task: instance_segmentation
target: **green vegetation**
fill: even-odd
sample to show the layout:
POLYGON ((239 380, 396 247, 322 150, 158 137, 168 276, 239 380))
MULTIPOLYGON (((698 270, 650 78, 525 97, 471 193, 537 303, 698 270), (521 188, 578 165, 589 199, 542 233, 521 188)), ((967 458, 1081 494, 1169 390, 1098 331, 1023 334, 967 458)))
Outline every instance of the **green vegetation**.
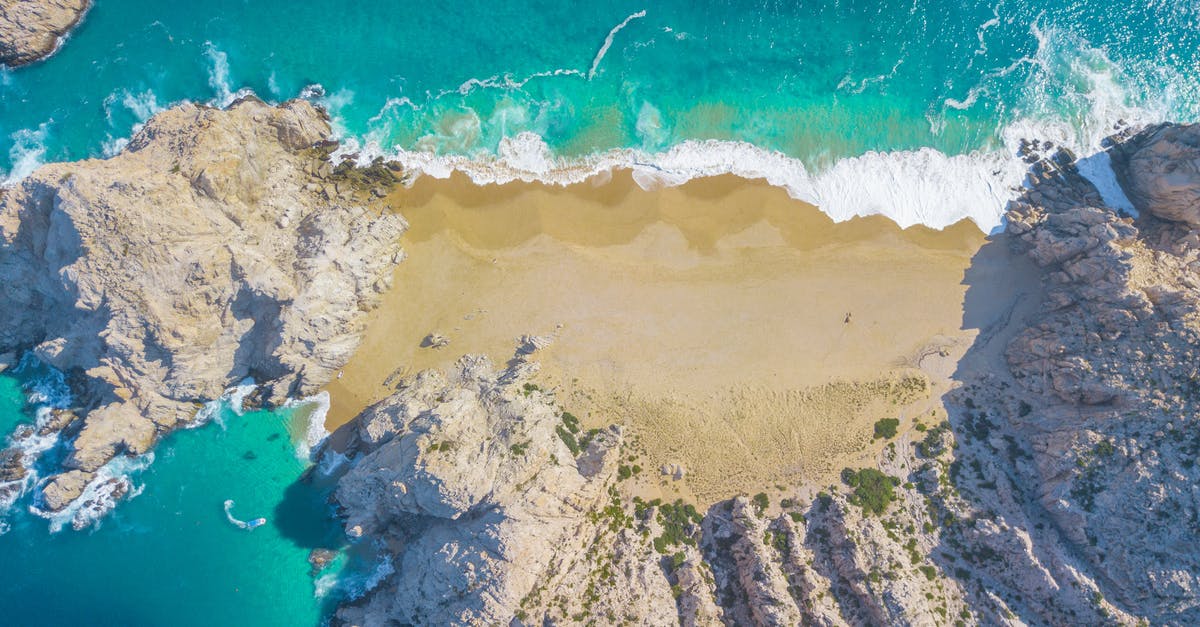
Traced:
POLYGON ((443 441, 439 442, 435 442, 430 444, 426 450, 428 452, 445 452, 452 451, 455 446, 453 442, 447 441, 443 441))
POLYGON ((842 480, 854 490, 849 499, 851 503, 860 506, 866 514, 872 514, 879 515, 886 511, 889 504, 896 498, 894 488, 900 484, 900 480, 885 474, 876 469, 868 468, 857 471, 847 468, 842 471, 842 480))
POLYGON ((570 451, 573 456, 577 456, 581 453, 582 449, 576 438, 566 427, 559 425, 555 430, 570 451))
POLYGON ((896 436, 899 424, 899 420, 895 418, 885 418, 877 421, 874 425, 874 439, 890 439, 896 436))
POLYGON ((696 546, 698 542, 698 528, 703 518, 693 505, 685 503, 679 498, 672 504, 662 504, 660 500, 656 499, 647 503, 642 503, 635 500, 636 511, 640 517, 647 507, 658 507, 657 519, 663 530, 662 534, 653 540, 653 545, 656 551, 667 556, 670 547, 681 545, 696 546), (693 526, 697 530, 694 534, 688 532, 693 526))
POLYGON ((515 456, 523 456, 527 452, 529 447, 531 443, 530 441, 526 441, 522 443, 517 443, 510 446, 511 453, 515 456))
MULTIPOLYGON (((556 427, 556 432, 571 452, 573 456, 577 457, 587 449, 592 439, 600 433, 600 429, 592 429, 583 434, 579 419, 571 413, 564 411, 560 416, 562 423, 556 427)), ((528 393, 528 387, 533 384, 526 384, 528 393)), ((538 388, 533 386, 534 391, 538 388)))
POLYGON ((758 515, 761 516, 769 506, 770 502, 767 494, 760 492, 752 497, 751 501, 758 515))
POLYGON ((1100 440, 1092 450, 1080 456, 1075 462, 1079 470, 1071 490, 1070 495, 1087 511, 1091 513, 1094 509, 1096 495, 1104 489, 1104 483, 1101 476, 1102 470, 1106 464, 1105 460, 1116 454, 1116 448, 1110 440, 1100 440))

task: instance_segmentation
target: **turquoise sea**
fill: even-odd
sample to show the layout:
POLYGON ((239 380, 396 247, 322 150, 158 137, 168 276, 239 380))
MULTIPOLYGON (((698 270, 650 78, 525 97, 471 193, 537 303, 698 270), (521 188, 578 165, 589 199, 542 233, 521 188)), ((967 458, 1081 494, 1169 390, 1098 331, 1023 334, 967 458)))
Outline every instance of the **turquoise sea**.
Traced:
MULTIPOLYGON (((1021 139, 1044 139, 1087 155, 1119 124, 1200 118, 1200 5, 1190 0, 1153 0, 1134 6, 1097 0, 728 1, 496 2, 373 2, 212 0, 202 3, 100 0, 58 55, 18 71, 0 68, 0 179, 13 183, 43 162, 112 155, 152 113, 184 99, 225 105, 245 89, 274 102, 304 95, 329 107, 342 138, 364 158, 383 153, 435 176, 459 168, 480 181, 535 178, 561 181, 613 166, 634 168, 639 182, 674 181, 722 171, 765 177, 839 218, 872 212, 939 228, 965 217, 991 229, 1024 170, 1014 153, 1021 139)), ((8 575, 0 589, 0 616, 13 625, 316 625, 337 591, 321 596, 332 580, 310 578, 306 558, 311 548, 338 544, 321 489, 297 481, 309 465, 296 450, 304 439, 303 409, 237 414, 224 405, 209 424, 173 435, 148 458, 125 469, 141 492, 90 529, 51 531, 52 523, 31 513, 27 496, 1 516, 0 561, 8 575), (229 498, 238 519, 267 518, 269 524, 250 532, 230 524, 222 505, 229 498)), ((0 378, 0 434, 36 419, 29 385, 50 375, 28 372, 0 378)))
MULTIPOLYGON (((1200 5, 1190 0, 1150 0, 1134 6, 1097 0, 726 1, 718 2, 621 0, 602 3, 510 2, 367 2, 235 0, 165 4, 143 0, 102 0, 62 50, 49 61, 0 76, 0 167, 11 179, 42 161, 79 159, 113 152, 153 111, 182 100, 226 103, 244 88, 272 101, 321 92, 304 88, 318 84, 344 135, 375 152, 416 151, 406 162, 444 173, 428 154, 488 160, 507 139, 534 132, 554 156, 586 161, 624 148, 638 151, 613 158, 626 166, 655 160, 651 155, 675 147, 675 157, 657 162, 657 171, 672 180, 723 169, 767 177, 839 218, 880 212, 905 225, 920 222, 939 227, 967 216, 989 229, 1024 172, 1013 155, 1019 139, 1046 139, 1084 153, 1095 149, 1117 121, 1194 120, 1200 110, 1200 5), (768 154, 755 154, 701 141, 748 142, 768 154)), ((557 178, 525 141, 512 159, 529 177, 557 178)))
MULTIPOLYGON (((307 558, 312 548, 340 549, 340 535, 320 483, 299 481, 309 464, 302 453, 310 406, 239 414, 221 402, 207 424, 171 435, 150 455, 121 467, 135 485, 135 495, 93 526, 78 532, 66 521, 47 520, 32 513, 28 494, 0 516, 0 561, 7 574, 0 589, 0 624, 16 626, 62 625, 129 626, 154 625, 317 625, 339 595, 335 579, 345 570, 348 585, 355 585, 344 558, 314 578, 307 558), (238 521, 265 517, 268 523, 249 532, 228 520, 223 503, 233 500, 230 512, 238 521)), ((11 433, 17 425, 34 423, 37 409, 64 399, 64 390, 55 388, 51 371, 27 366, 0 378, 0 431, 11 433)))

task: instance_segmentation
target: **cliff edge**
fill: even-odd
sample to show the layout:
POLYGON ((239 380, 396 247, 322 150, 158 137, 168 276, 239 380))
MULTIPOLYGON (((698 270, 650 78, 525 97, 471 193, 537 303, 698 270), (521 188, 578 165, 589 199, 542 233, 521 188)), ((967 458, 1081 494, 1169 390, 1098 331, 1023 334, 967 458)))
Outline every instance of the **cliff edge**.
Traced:
POLYGON ((91 5, 90 0, 0 0, 0 64, 15 67, 29 64, 49 56, 55 52, 61 41, 80 22, 91 5))
POLYGON ((113 457, 146 453, 161 436, 194 420, 199 407, 248 377, 263 385, 256 399, 269 404, 312 394, 333 376, 355 350, 364 329, 364 318, 390 283, 405 222, 379 201, 397 178, 386 166, 358 170, 329 163, 330 125, 324 112, 301 100, 273 107, 250 97, 221 110, 186 103, 153 117, 120 154, 110 159, 44 165, 14 188, 0 191, 0 276, 4 277, 0 307, 0 351, 28 351, 67 375, 77 407, 38 429, 59 434, 69 447, 58 473, 42 485, 41 507, 58 511, 74 501, 113 457))

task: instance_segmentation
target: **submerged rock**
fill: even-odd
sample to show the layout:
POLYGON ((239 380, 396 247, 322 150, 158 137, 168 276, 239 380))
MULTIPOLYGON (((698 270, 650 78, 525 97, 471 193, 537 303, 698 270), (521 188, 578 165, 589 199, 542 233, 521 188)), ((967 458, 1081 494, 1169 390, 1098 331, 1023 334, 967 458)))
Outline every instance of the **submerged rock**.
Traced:
MULTIPOLYGON (((0 276, 5 277, 0 312, 7 324, 0 331, 0 352, 31 348, 39 358, 67 374, 79 407, 79 431, 63 464, 71 473, 48 484, 57 506, 76 497, 78 477, 97 470, 115 456, 145 454, 162 435, 191 422, 199 405, 250 376, 263 385, 262 400, 271 403, 314 393, 347 362, 365 331, 365 315, 389 286, 405 223, 401 217, 373 204, 372 194, 330 170, 325 143, 331 131, 326 114, 304 101, 293 101, 274 107, 252 98, 238 101, 225 111, 186 103, 155 116, 132 139, 124 151, 114 158, 43 166, 11 190, 0 191, 0 276)), ((65 429, 71 421, 55 419, 52 428, 65 429)))

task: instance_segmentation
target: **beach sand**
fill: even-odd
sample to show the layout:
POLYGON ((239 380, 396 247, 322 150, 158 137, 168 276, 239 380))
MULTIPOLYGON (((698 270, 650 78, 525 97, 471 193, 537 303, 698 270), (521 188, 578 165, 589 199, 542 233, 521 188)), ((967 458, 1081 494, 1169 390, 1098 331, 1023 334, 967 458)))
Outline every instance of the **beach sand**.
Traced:
POLYGON ((619 422, 630 427, 647 491, 708 502, 798 479, 822 480, 872 454, 872 426, 879 417, 940 421, 938 398, 976 332, 963 329, 964 272, 986 238, 968 221, 939 232, 919 227, 903 230, 884 218, 866 218, 835 224, 818 210, 765 183, 725 175, 653 191, 641 190, 627 173, 565 188, 535 184, 477 186, 459 175, 447 180, 424 179, 395 191, 388 201, 411 222, 404 243, 408 258, 397 268, 395 284, 371 319, 364 343, 341 377, 331 385, 330 427, 345 423, 370 403, 386 396, 399 376, 449 364, 465 353, 487 354, 499 365, 510 359, 521 334, 552 336, 553 344, 535 356, 543 366, 537 381, 591 428, 619 422), (662 464, 680 464, 688 475, 680 482, 658 476, 662 464), (422 348, 422 340, 434 331, 450 338, 445 348, 422 348))

